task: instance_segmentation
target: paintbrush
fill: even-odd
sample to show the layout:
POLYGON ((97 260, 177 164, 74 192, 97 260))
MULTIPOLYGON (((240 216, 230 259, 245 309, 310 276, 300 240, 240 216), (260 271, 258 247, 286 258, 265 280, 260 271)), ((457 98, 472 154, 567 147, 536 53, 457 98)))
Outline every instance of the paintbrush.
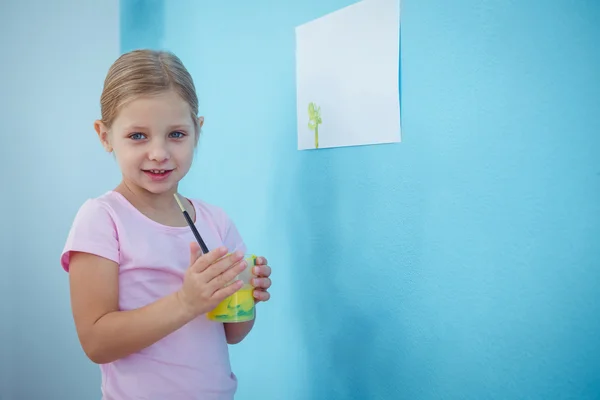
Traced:
POLYGON ((199 233, 196 228, 189 214, 186 210, 178 197, 177 193, 174 193, 174 196, 184 216, 194 235, 202 250, 204 254, 208 253, 209 251, 207 247, 199 233))

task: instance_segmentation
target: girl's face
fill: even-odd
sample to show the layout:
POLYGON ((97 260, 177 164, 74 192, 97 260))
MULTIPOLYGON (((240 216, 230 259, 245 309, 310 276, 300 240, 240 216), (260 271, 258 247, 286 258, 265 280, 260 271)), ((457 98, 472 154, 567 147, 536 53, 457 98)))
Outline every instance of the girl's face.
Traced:
MULTIPOLYGON (((113 151, 122 172, 124 181, 129 187, 155 194, 176 192, 178 183, 190 169, 197 140, 197 133, 189 106, 175 91, 168 91, 157 95, 136 98, 123 106, 113 123, 109 132, 101 122, 97 121, 95 127, 106 150, 113 151)), ((202 126, 203 118, 198 119, 198 129, 202 126)))

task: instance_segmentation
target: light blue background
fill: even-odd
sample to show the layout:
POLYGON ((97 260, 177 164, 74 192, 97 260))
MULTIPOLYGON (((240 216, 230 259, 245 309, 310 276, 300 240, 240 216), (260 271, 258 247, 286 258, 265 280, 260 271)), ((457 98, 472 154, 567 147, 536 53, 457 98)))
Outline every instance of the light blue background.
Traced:
POLYGON ((0 66, 0 126, 2 179, 0 185, 0 242, 2 251, 0 261, 0 400, 95 400, 100 398, 100 369, 86 358, 79 344, 70 310, 68 276, 59 263, 59 257, 77 209, 88 197, 97 196, 119 183, 120 175, 114 159, 103 150, 93 128, 93 121, 100 116, 99 101, 106 72, 119 53, 119 3, 114 0, 60 0, 54 1, 21 0, 17 1, 0 1, 0 44, 2 51, 0 66))
MULTIPOLYGON (((600 56, 598 49, 600 5, 591 1, 404 1, 402 5, 401 62, 402 144, 300 152, 296 150, 294 27, 352 3, 340 0, 201 2, 182 0, 175 2, 121 0, 121 52, 143 46, 175 51, 194 75, 206 124, 194 168, 184 182, 182 192, 219 204, 233 217, 252 250, 267 256, 273 268, 272 302, 259 305, 257 327, 243 343, 232 347, 232 362, 241 382, 237 399, 596 399, 600 397, 600 296, 597 288, 600 283, 600 56)), ((64 275, 57 266, 57 258, 73 214, 84 196, 71 197, 65 184, 61 202, 52 197, 54 207, 42 208, 45 223, 36 237, 30 225, 13 217, 14 235, 6 231, 3 243, 12 238, 20 269, 3 262, 2 274, 15 282, 2 285, 2 302, 17 305, 3 310, 2 349, 1 399, 97 398, 100 374, 81 354, 70 320, 64 275), (43 258, 25 244, 41 242, 43 258)), ((52 139, 30 141, 16 122, 1 133, 5 142, 27 147, 7 159, 21 168, 16 176, 26 187, 25 207, 36 207, 48 192, 54 175, 37 171, 19 155, 25 154, 86 185, 86 194, 97 195, 114 184, 114 169, 78 172, 77 165, 108 163, 98 144, 96 153, 77 154, 85 139, 69 143, 69 157, 55 156, 65 149, 52 139)), ((44 85, 53 75, 22 82, 16 104, 1 112, 27 117, 25 102, 48 90, 44 85)), ((74 47, 97 46, 87 42, 104 34, 84 4, 78 8, 83 36, 72 39, 74 47)), ((109 65, 88 63, 80 72, 80 82, 96 79, 98 88, 109 65)), ((46 119, 57 114, 56 98, 47 94, 34 104, 46 119)), ((80 93, 84 113, 86 101, 97 102, 100 93, 80 93)), ((96 110, 78 118, 91 127, 96 110)), ((44 131, 40 115, 39 125, 25 130, 44 131)))

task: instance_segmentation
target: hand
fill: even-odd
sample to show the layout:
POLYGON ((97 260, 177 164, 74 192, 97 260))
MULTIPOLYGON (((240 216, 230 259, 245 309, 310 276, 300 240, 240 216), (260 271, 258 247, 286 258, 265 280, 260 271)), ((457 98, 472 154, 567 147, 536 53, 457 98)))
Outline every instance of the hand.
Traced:
POLYGON ((271 285, 271 281, 270 277, 271 273, 271 269, 268 265, 266 258, 262 257, 257 257, 255 263, 257 265, 253 268, 253 272, 256 277, 252 279, 252 285, 257 289, 253 291, 255 302, 266 301, 270 300, 270 294, 267 290, 271 285))
POLYGON ((227 255, 228 251, 225 247, 218 248, 206 254, 201 254, 200 249, 197 243, 191 243, 190 248, 190 265, 186 271, 182 287, 177 293, 182 305, 189 317, 193 319, 197 316, 213 310, 220 302, 237 291, 243 286, 243 282, 239 280, 228 285, 236 276, 244 270, 247 264, 243 253, 237 252, 227 255))

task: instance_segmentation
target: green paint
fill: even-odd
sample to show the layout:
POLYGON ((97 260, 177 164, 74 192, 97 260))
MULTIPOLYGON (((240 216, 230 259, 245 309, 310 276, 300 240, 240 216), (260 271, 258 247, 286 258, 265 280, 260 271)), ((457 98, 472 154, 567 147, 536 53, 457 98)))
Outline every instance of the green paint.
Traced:
POLYGON ((320 111, 320 107, 316 106, 312 101, 308 106, 309 121, 308 126, 315 134, 315 148, 319 149, 318 138, 318 127, 322 122, 320 111))

